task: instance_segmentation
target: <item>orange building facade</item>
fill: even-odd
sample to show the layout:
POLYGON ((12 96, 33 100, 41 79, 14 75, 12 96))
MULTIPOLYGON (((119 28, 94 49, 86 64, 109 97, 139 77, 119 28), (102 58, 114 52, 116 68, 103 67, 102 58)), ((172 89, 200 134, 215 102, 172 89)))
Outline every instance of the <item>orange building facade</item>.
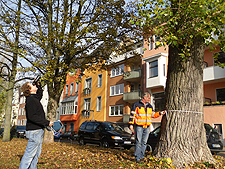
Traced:
POLYGON ((78 131, 79 127, 79 121, 80 109, 79 105, 80 99, 80 91, 81 87, 80 82, 79 72, 76 74, 74 74, 68 73, 66 83, 64 87, 63 94, 63 99, 61 103, 60 111, 60 121, 63 123, 64 127, 64 131, 62 132, 69 131, 78 131))

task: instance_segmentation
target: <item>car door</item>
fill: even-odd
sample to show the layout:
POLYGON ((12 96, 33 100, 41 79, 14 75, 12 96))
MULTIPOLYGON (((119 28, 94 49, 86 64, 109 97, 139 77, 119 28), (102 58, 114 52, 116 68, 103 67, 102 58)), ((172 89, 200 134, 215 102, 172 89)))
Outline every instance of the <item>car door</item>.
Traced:
POLYGON ((94 128, 93 130, 94 124, 96 122, 88 122, 84 131, 84 138, 85 142, 93 143, 94 142, 93 137, 94 139, 94 128))
POLYGON ((92 132, 93 136, 93 142, 98 143, 96 144, 100 144, 101 140, 100 132, 101 128, 101 124, 99 122, 95 122, 94 127, 93 134, 92 132))

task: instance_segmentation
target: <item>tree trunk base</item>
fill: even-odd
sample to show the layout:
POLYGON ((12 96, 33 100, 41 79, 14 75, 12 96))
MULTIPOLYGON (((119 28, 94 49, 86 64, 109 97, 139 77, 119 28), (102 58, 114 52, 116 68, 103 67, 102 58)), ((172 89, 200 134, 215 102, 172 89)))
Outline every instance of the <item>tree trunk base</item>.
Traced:
POLYGON ((43 143, 47 144, 55 142, 54 141, 54 137, 52 131, 47 131, 45 128, 44 138, 43 139, 43 143))
POLYGON ((161 146, 161 150, 155 153, 155 150, 153 154, 153 155, 158 158, 164 158, 162 159, 169 158, 173 161, 173 165, 178 168, 185 168, 190 165, 196 162, 200 162, 202 161, 206 162, 215 163, 215 161, 208 147, 198 147, 197 149, 194 147, 182 147, 178 144, 176 144, 174 145, 168 149, 164 149, 163 151, 161 146), (159 152, 163 152, 164 153, 159 153, 159 152))

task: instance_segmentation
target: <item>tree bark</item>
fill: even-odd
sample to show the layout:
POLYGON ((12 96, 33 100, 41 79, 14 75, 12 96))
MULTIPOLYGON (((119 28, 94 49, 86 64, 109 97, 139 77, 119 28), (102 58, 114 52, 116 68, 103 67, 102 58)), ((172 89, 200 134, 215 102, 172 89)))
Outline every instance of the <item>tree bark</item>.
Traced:
POLYGON ((207 145, 205 127, 204 129, 203 108, 203 63, 205 46, 202 39, 196 38, 191 46, 190 56, 183 60, 179 55, 183 46, 175 47, 169 46, 169 57, 166 93, 166 104, 167 114, 162 118, 161 132, 158 145, 153 153, 156 157, 167 158, 171 158, 173 161, 173 165, 180 168, 185 167, 185 164, 191 164, 195 162, 203 161, 214 162, 212 155, 207 145))
POLYGON ((12 66, 10 74, 8 74, 8 78, 9 84, 8 82, 7 98, 5 116, 5 123, 3 139, 3 140, 1 141, 6 142, 10 141, 10 131, 11 119, 12 109, 13 93, 15 82, 15 80, 17 72, 16 67, 17 69, 18 57, 19 46, 20 24, 20 19, 21 5, 22 1, 20 0, 18 2, 18 9, 16 17, 16 24, 15 22, 16 27, 15 36, 15 40, 13 44, 13 42, 9 45, 12 50, 13 56, 12 55, 12 60, 11 62, 12 66))
MULTIPOLYGON (((60 102, 56 100, 51 97, 49 97, 48 105, 47 110, 48 108, 47 119, 49 119, 51 121, 55 121, 55 117, 58 105, 58 102, 60 102)), ((43 142, 47 144, 50 143, 54 142, 54 137, 52 132, 50 131, 45 130, 45 132, 43 142)))

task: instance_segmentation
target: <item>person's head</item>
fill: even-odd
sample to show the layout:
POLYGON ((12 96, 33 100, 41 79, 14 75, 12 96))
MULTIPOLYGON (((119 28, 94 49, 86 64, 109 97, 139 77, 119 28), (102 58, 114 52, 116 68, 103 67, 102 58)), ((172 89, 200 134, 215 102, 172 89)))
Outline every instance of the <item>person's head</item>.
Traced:
POLYGON ((27 97, 31 95, 29 94, 36 94, 36 92, 38 88, 34 85, 30 84, 32 83, 27 82, 26 83, 22 85, 21 89, 23 93, 24 96, 27 97))
POLYGON ((150 93, 146 92, 142 95, 142 102, 145 103, 145 104, 150 102, 151 97, 150 93))

